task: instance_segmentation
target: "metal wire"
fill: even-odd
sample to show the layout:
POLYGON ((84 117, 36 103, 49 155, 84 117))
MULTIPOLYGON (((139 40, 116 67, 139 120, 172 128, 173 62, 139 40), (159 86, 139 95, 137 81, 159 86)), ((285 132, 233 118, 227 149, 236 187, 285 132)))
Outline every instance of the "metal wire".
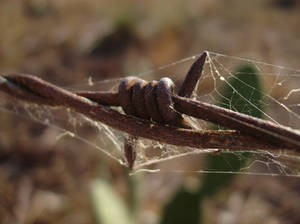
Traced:
MULTIPOLYGON (((199 148, 214 148, 230 150, 257 149, 278 150, 287 149, 300 152, 300 135, 297 131, 290 128, 213 105, 186 98, 191 95, 201 74, 206 57, 205 51, 194 63, 188 73, 178 95, 173 92, 174 84, 169 78, 164 78, 159 81, 148 82, 135 77, 128 77, 121 81, 118 92, 77 92, 73 93, 31 75, 17 74, 0 75, 0 90, 19 99, 38 104, 53 106, 62 106, 70 108, 77 112, 134 136, 147 138, 169 144, 199 148), (193 130, 184 118, 183 114, 215 123, 234 130, 205 131, 193 130), (106 106, 121 106, 127 115, 122 114, 106 106)), ((134 152, 127 156, 134 160, 134 152)))

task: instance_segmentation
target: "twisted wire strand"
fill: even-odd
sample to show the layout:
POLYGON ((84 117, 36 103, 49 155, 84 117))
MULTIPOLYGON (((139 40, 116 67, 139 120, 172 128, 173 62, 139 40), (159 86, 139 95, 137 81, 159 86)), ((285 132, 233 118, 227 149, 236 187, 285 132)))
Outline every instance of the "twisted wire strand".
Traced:
MULTIPOLYGON (((10 95, 22 100, 33 103, 54 106, 63 106, 71 108, 92 118, 115 128, 126 132, 132 135, 148 138, 170 144, 202 148, 238 149, 245 148, 249 149, 253 148, 264 149, 294 149, 299 151, 299 145, 284 141, 278 141, 274 143, 267 141, 267 139, 261 139, 243 132, 241 134, 236 131, 199 131, 170 127, 170 128, 151 122, 145 122, 146 120, 137 119, 136 117, 123 115, 113 110, 87 98, 90 94, 86 92, 80 96, 46 82, 34 76, 21 74, 1 75, 6 81, 0 85, 0 90, 10 95), (217 138, 210 138, 213 136, 217 138)), ((188 115, 214 122, 218 117, 218 113, 214 112, 215 106, 173 95, 172 96, 177 111, 182 112, 188 115)), ((105 101, 109 98, 114 98, 113 103, 120 105, 118 97, 119 93, 108 93, 108 97, 101 100, 105 101)), ((296 136, 293 138, 299 138, 299 134, 288 128, 283 128, 290 134, 296 136)), ((96 99, 100 99, 102 95, 106 95, 106 92, 97 92, 96 99)), ((230 115, 226 115, 227 110, 223 108, 219 108, 225 117, 230 115)), ((233 126, 238 124, 228 123, 227 127, 233 126)), ((106 101, 106 105, 110 103, 106 101)))
POLYGON ((173 93, 174 86, 173 82, 168 78, 164 78, 159 81, 155 81, 147 82, 138 78, 132 77, 125 78, 120 84, 118 92, 81 92, 73 93, 63 89, 31 75, 18 74, 0 75, 0 90, 19 99, 34 103, 52 106, 62 106, 70 108, 91 118, 104 123, 112 127, 128 133, 131 135, 151 139, 165 143, 174 145, 187 146, 199 148, 213 148, 238 150, 245 149, 290 149, 300 152, 300 135, 297 131, 290 128, 267 121, 255 118, 213 105, 198 101, 186 98, 190 96, 200 76, 205 59, 204 53, 192 66, 179 92, 179 96, 173 93), (210 131, 192 130, 182 115, 183 114, 215 123, 225 127, 234 129, 239 131, 210 131), (102 105, 113 106, 122 106, 124 112, 130 116, 121 114, 110 108, 102 105))

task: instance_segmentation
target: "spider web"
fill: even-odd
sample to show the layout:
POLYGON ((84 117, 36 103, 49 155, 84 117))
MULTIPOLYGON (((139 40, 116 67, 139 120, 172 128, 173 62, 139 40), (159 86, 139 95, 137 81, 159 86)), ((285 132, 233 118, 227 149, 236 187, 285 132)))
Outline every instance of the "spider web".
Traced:
MULTIPOLYGON (((300 71, 265 63, 216 53, 209 51, 202 76, 192 97, 200 101, 216 104, 222 99, 223 106, 233 110, 237 110, 232 98, 228 98, 222 94, 222 90, 226 85, 252 107, 246 106, 239 112, 249 113, 251 108, 255 108, 263 115, 264 119, 299 130, 300 126, 300 71), (259 89, 234 76, 237 67, 246 64, 254 66, 259 73, 263 89, 259 89), (250 98, 245 98, 230 84, 229 79, 236 79, 242 87, 250 88, 253 95, 259 92, 262 96, 259 102, 263 109, 252 102, 250 98)), ((226 151, 222 153, 231 155, 241 161, 248 161, 237 170, 232 167, 230 161, 225 161, 229 168, 221 170, 207 170, 205 163, 206 155, 217 154, 219 149, 203 149, 166 145, 156 141, 138 138, 135 149, 137 156, 134 166, 134 172, 146 171, 151 172, 164 171, 175 172, 232 173, 267 175, 300 176, 300 156, 290 151, 280 151, 272 152, 260 150, 236 151, 226 151)), ((57 139, 68 137, 77 138, 100 150, 113 159, 118 161, 122 165, 127 166, 123 148, 124 142, 128 135, 70 110, 62 108, 55 108, 20 102, 0 93, 0 110, 12 112, 22 117, 27 117, 61 131, 57 139)), ((170 77, 175 83, 177 87, 181 84, 187 71, 198 55, 165 65, 153 70, 136 75, 147 80, 159 79, 164 76, 170 77)), ((106 80, 97 82, 90 79, 86 85, 74 85, 66 89, 73 90, 107 90, 116 89, 121 79, 106 80)), ((212 129, 214 124, 194 119, 189 119, 196 129, 212 129)), ((114 108, 121 111, 120 108, 114 108)), ((244 75, 252 75, 248 73, 244 75)))

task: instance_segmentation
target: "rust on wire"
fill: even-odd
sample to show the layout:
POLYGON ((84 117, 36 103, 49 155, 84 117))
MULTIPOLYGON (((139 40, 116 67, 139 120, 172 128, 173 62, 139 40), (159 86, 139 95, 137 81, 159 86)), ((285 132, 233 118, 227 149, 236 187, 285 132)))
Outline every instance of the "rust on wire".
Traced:
POLYGON ((182 85, 179 91, 178 95, 182 97, 186 97, 189 98, 192 94, 196 86, 196 85, 202 74, 203 68, 206 60, 207 54, 207 52, 205 52, 200 55, 200 56, 193 64, 188 72, 182 85))
POLYGON ((205 51, 194 63, 190 69, 177 95, 173 92, 174 84, 169 78, 163 78, 159 81, 148 82, 136 77, 127 77, 120 83, 118 92, 82 91, 73 93, 31 75, 17 74, 0 75, 0 90, 19 99, 38 104, 53 106, 63 106, 117 129, 128 133, 129 135, 124 144, 125 154, 129 167, 132 169, 136 155, 134 149, 138 137, 146 138, 173 145, 197 148, 215 148, 227 150, 259 149, 274 150, 289 149, 300 153, 300 135, 296 130, 277 124, 206 103, 189 99, 201 75, 207 54, 205 51), (214 131, 204 130, 193 130, 185 118, 183 114, 215 123, 234 130, 222 130, 214 131), (126 114, 121 114, 108 106, 121 106, 126 114))
POLYGON ((127 160, 128 166, 129 169, 132 170, 134 166, 134 163, 136 159, 136 151, 135 149, 137 142, 138 137, 130 135, 130 136, 125 139, 124 144, 124 152, 126 160, 127 160))

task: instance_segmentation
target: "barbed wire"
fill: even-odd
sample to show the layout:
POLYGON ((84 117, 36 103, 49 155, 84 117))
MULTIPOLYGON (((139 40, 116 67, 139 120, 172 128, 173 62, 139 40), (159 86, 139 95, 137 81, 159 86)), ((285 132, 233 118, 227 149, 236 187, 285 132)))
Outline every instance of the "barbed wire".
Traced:
MULTIPOLYGON (((127 77, 120 83, 118 92, 92 91, 85 91, 71 92, 31 75, 21 74, 0 74, 0 90, 21 100, 41 105, 58 106, 69 108, 90 118, 125 132, 134 137, 141 137, 158 141, 164 143, 179 146, 186 146, 194 148, 216 148, 220 150, 280 150, 287 149, 300 153, 300 136, 299 132, 288 127, 223 108, 203 102, 189 99, 200 77, 208 53, 204 52, 194 63, 190 69, 177 95, 173 92, 175 86, 170 78, 163 78, 159 81, 145 82, 147 81, 134 77, 127 77), (211 122, 233 130, 194 130, 184 116, 189 116, 211 122), (109 106, 121 106, 126 114, 120 113, 109 106)), ((130 153, 130 147, 125 143, 128 156, 127 160, 134 160, 134 152, 130 153)))

